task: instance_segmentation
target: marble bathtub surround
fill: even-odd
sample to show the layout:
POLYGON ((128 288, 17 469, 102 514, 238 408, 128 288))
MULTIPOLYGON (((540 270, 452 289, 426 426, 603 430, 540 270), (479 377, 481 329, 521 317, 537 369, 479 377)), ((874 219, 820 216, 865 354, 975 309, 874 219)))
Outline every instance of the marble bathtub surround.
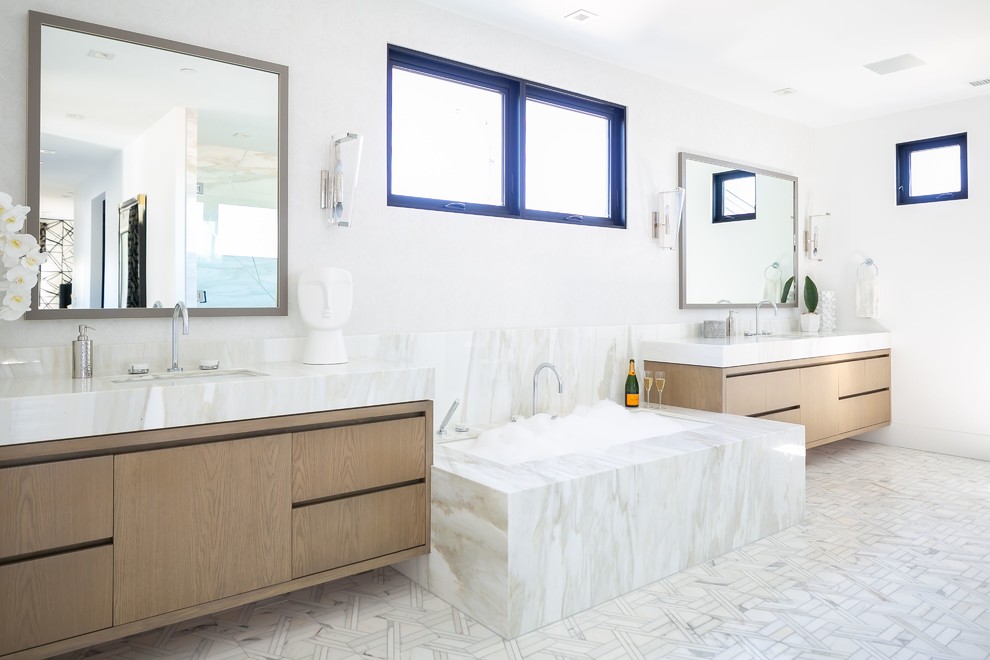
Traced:
POLYGON ((804 434, 801 426, 680 409, 667 409, 664 413, 707 424, 671 435, 508 466, 458 450, 457 442, 436 445, 433 470, 432 551, 428 558, 402 563, 398 569, 437 595, 508 639, 523 634, 800 522, 804 513, 804 434))

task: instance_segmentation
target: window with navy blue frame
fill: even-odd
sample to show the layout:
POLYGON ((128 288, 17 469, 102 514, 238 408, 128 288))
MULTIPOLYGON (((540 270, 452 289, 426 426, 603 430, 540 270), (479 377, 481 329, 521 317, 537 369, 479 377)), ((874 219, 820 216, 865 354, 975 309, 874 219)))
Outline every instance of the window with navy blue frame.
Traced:
POLYGON ((615 104, 391 45, 388 49, 388 205, 442 211, 620 228, 626 227, 625 108, 615 104), (426 171, 414 171, 423 151, 439 149, 469 150, 465 176, 472 177, 472 193, 462 198, 426 171), (462 100, 484 108, 484 123, 474 116, 467 118, 485 126, 477 130, 488 131, 495 122, 500 126, 500 143, 494 146, 481 139, 464 139, 449 147, 443 146, 447 125, 456 136, 455 115, 446 104, 462 100), (409 94, 398 90, 411 81, 420 93, 431 94, 416 111, 423 130, 406 116, 393 117, 393 111, 409 107, 409 94), (574 185, 563 172, 578 162, 582 176, 593 176, 595 185, 574 185), (432 121, 430 110, 441 105, 443 124, 432 121), (490 162, 491 170, 472 176, 490 162), (498 195, 491 190, 498 184, 498 195))
POLYGON ((724 172, 714 173, 713 178, 713 202, 712 223, 718 223, 756 219, 756 173, 740 170, 730 170, 724 172))
POLYGON ((968 195, 967 133, 950 135, 896 144, 896 204, 901 205, 967 199, 968 195))

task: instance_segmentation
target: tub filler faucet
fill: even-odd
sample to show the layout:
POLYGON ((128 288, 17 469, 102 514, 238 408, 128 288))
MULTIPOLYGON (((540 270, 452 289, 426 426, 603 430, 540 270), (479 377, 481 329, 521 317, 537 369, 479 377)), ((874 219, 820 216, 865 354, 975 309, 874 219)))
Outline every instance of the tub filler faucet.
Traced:
POLYGON ((537 415, 537 396, 538 376, 543 369, 550 369, 555 376, 558 382, 558 393, 562 394, 563 390, 562 379, 556 367, 552 363, 546 362, 541 364, 535 369, 533 379, 533 390, 532 407, 533 415, 537 415))

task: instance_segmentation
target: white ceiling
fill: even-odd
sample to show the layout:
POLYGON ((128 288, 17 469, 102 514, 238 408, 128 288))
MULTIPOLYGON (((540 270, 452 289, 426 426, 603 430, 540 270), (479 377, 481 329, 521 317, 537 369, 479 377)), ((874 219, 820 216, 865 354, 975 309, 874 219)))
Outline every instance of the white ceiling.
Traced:
POLYGON ((972 87, 968 81, 990 78, 990 0, 497 0, 420 0, 425 3, 764 112, 815 127, 826 126, 917 107, 990 94, 990 85, 972 87), (863 65, 911 53, 927 64, 887 75, 878 75, 863 65), (583 22, 563 19, 580 8, 598 15, 583 22), (797 92, 786 96, 772 93, 785 87, 797 92))

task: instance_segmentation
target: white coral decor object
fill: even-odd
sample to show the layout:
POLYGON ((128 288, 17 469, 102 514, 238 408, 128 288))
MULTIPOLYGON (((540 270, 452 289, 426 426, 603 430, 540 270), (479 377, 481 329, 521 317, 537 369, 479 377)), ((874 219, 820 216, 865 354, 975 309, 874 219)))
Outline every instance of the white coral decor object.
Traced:
POLYGON ((40 266, 46 261, 48 255, 42 252, 36 238, 28 234, 17 233, 23 228, 29 207, 14 204, 10 194, 0 192, 0 265, 0 320, 17 320, 30 308, 31 297, 30 290, 38 283, 40 266))

